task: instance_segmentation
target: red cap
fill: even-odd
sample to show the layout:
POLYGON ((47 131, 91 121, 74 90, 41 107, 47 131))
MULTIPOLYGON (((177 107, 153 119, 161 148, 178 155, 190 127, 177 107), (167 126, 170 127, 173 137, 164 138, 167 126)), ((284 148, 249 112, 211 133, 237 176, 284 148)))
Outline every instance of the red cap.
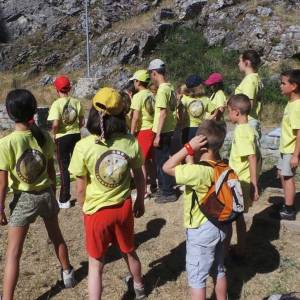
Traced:
POLYGON ((65 76, 59 76, 55 79, 54 84, 54 85, 58 92, 67 93, 69 92, 71 88, 71 84, 69 78, 65 76))
POLYGON ((212 73, 212 75, 211 73, 206 81, 204 81, 204 84, 208 86, 213 85, 218 83, 223 82, 223 78, 222 74, 218 73, 212 73))

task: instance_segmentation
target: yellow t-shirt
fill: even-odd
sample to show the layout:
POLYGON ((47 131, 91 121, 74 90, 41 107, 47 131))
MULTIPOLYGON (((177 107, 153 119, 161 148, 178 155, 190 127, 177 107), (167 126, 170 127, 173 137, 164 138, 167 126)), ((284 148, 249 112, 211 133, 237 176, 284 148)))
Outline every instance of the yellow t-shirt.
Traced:
POLYGON ((248 96, 250 100, 253 100, 254 104, 249 115, 249 119, 256 119, 256 120, 260 119, 261 110, 262 106, 261 107, 260 93, 262 89, 263 86, 258 74, 259 73, 252 73, 247 75, 246 75, 240 84, 235 90, 235 94, 240 94, 240 93, 244 94, 248 96))
POLYGON ((239 178, 240 181, 244 181, 250 183, 250 174, 248 156, 256 154, 257 160, 257 174, 261 173, 260 172, 261 166, 261 156, 259 148, 258 137, 256 131, 248 124, 238 124, 235 129, 233 135, 232 145, 230 154, 229 163, 230 166, 235 172, 239 178))
MULTIPOLYGON (((209 166, 200 165, 194 164, 186 164, 184 165, 180 165, 175 168, 175 178, 177 184, 181 184, 186 186, 185 191, 183 196, 184 206, 184 226, 187 228, 196 228, 205 223, 207 219, 200 210, 197 201, 191 211, 192 203, 192 198, 193 190, 195 190, 198 197, 198 199, 203 199, 207 193, 212 184, 213 180, 213 168, 209 166)), ((199 200, 199 204, 201 204, 201 200, 199 200)))
POLYGON ((300 130, 300 99, 296 100, 288 103, 285 108, 281 126, 280 151, 282 153, 286 154, 293 153, 295 149, 296 141, 296 130, 300 130))
POLYGON ((9 186, 15 191, 40 191, 50 186, 51 182, 48 176, 47 169, 47 164, 48 160, 53 158, 55 146, 49 134, 43 131, 46 141, 42 150, 30 131, 14 131, 14 132, 1 139, 0 140, 0 170, 8 171, 9 177, 9 186))
POLYGON ((68 134, 73 134, 80 133, 79 118, 84 116, 84 112, 80 101, 74 98, 70 97, 65 97, 55 100, 52 105, 49 112, 48 119, 50 121, 59 120, 59 130, 57 134, 56 133, 56 138, 59 138, 68 134))
POLYGON ((155 99, 151 91, 147 89, 140 91, 133 96, 131 105, 131 109, 139 111, 140 115, 140 121, 138 125, 137 131, 141 130, 152 129, 154 117, 155 103, 155 99))
POLYGON ((205 118, 206 113, 210 113, 213 112, 216 108, 214 104, 210 101, 208 97, 194 98, 184 95, 182 96, 181 102, 183 106, 184 116, 184 127, 197 127, 202 123, 205 118))
POLYGON ((143 162, 138 143, 135 138, 128 135, 116 135, 105 142, 99 140, 99 137, 92 135, 86 137, 77 143, 74 150, 69 168, 70 173, 77 177, 80 176, 87 176, 88 180, 86 191, 86 196, 83 208, 84 213, 89 214, 93 214, 101 208, 118 204, 125 200, 131 193, 130 185, 131 179, 130 169, 140 168, 143 162))
POLYGON ((161 133, 173 132, 176 126, 176 113, 177 101, 175 92, 173 86, 169 83, 163 83, 159 85, 155 99, 155 111, 153 125, 153 131, 157 133, 157 129, 159 121, 160 113, 160 109, 162 108, 167 110, 167 116, 164 123, 161 133))

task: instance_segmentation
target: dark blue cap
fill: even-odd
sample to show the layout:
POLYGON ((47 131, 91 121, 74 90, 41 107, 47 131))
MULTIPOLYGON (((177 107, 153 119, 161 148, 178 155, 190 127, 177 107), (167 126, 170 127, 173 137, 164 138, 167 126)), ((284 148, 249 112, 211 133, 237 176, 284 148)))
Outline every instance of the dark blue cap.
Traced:
POLYGON ((189 76, 188 77, 185 82, 185 83, 187 87, 188 88, 192 88, 197 86, 201 84, 203 81, 200 76, 199 76, 195 74, 189 76))

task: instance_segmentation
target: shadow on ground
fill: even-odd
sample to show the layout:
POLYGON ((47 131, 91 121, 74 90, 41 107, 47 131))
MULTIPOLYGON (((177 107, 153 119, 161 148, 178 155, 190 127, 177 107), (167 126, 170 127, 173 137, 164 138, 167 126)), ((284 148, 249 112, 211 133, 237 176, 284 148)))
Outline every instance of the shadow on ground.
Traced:
MULTIPOLYGON (((146 226, 146 230, 138 233, 135 236, 135 240, 137 247, 151 239, 158 237, 162 228, 166 224, 166 220, 162 218, 157 218, 148 222, 146 226)), ((61 292, 63 288, 63 284, 62 281, 57 281, 57 283, 49 290, 42 295, 35 300, 48 300, 61 292)), ((83 279, 87 277, 88 271, 88 261, 84 261, 80 263, 81 267, 75 271, 75 276, 77 283, 80 283, 83 279)), ((106 264, 117 260, 123 257, 115 246, 111 246, 108 250, 106 257, 106 264)))

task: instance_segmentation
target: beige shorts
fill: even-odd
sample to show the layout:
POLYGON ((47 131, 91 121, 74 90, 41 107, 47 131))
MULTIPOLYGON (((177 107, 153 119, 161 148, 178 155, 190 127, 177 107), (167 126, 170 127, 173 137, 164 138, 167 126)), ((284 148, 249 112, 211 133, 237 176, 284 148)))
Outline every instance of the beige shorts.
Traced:
POLYGON ((281 153, 278 161, 277 166, 278 170, 280 170, 280 175, 288 177, 291 177, 295 175, 295 173, 296 169, 292 169, 290 165, 290 161, 292 157, 292 154, 285 154, 281 153))
POLYGON ((10 207, 11 213, 9 221, 9 225, 14 226, 25 226, 29 224, 34 222, 38 216, 42 217, 44 219, 50 219, 54 217, 58 214, 59 210, 58 204, 56 200, 53 192, 51 188, 46 188, 48 189, 37 192, 15 192, 12 202, 10 203, 10 207))

